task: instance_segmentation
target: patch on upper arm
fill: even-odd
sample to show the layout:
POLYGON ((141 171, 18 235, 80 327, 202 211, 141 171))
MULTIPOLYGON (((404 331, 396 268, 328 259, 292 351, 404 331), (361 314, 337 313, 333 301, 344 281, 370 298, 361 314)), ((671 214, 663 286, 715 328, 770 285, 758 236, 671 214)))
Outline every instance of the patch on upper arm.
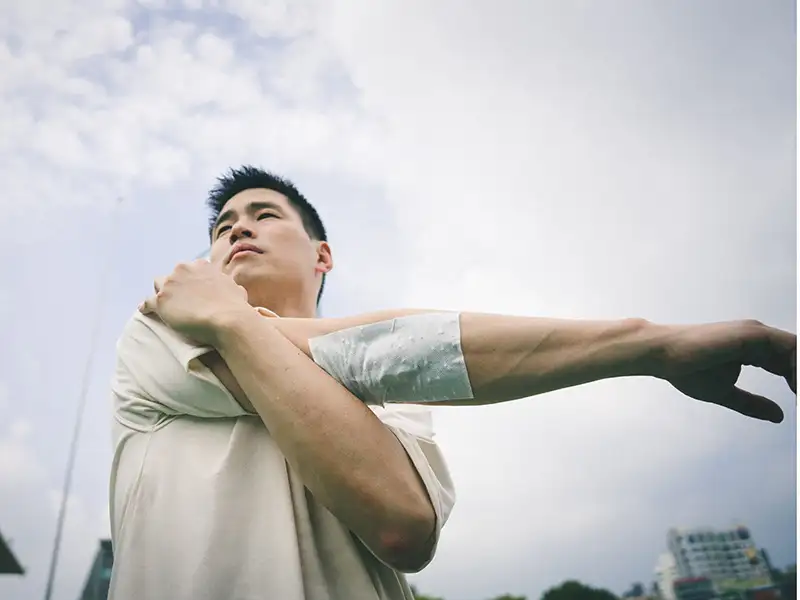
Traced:
POLYGON ((427 313, 398 318, 345 329, 309 339, 309 347, 315 362, 366 404, 441 402, 452 400, 472 399, 473 393, 461 347, 460 318, 459 313, 427 313))

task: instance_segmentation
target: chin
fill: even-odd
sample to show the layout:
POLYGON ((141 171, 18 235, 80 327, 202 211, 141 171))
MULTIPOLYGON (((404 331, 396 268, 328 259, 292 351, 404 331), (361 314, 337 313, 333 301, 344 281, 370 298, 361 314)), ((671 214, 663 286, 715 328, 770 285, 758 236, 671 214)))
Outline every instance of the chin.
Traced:
POLYGON ((231 277, 237 284, 247 288, 251 286, 260 279, 264 280, 248 269, 235 269, 230 272, 231 277))
POLYGON ((231 272, 231 276, 236 283, 244 288, 248 293, 249 298, 256 298, 260 296, 264 289, 272 287, 271 279, 259 270, 250 268, 240 268, 235 269, 231 272))

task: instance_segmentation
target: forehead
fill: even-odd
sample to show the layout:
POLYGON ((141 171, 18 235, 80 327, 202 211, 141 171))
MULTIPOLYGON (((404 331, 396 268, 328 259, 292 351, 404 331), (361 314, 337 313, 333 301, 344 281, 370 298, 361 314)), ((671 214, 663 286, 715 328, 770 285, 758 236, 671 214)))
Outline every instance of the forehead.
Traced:
POLYGON ((268 203, 274 205, 289 214, 296 214, 288 199, 282 194, 273 190, 258 188, 244 190, 232 197, 220 210, 220 215, 230 212, 243 213, 254 203, 268 203))

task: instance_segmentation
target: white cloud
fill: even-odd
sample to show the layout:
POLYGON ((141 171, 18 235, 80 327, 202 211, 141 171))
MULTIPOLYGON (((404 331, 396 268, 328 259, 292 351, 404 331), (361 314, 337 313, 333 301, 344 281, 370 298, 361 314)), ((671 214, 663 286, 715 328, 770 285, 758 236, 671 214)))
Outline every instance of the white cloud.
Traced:
POLYGON ((3 177, 10 183, 2 203, 11 207, 30 202, 29 186, 47 186, 37 180, 35 168, 61 168, 72 173, 51 184, 60 186, 60 193, 44 189, 34 195, 77 206, 88 202, 85 190, 72 188, 69 180, 94 181, 100 196, 132 184, 164 186, 187 180, 193 172, 213 172, 222 164, 256 158, 287 169, 314 163, 320 169, 349 171, 373 179, 376 172, 375 128, 368 118, 341 101, 332 105, 321 103, 321 87, 336 62, 320 39, 287 37, 308 30, 310 11, 279 2, 263 5, 263 15, 253 3, 234 3, 238 14, 259 35, 269 22, 288 36, 269 49, 247 50, 189 20, 175 21, 156 19, 151 27, 136 34, 135 47, 131 23, 120 5, 98 6, 92 21, 82 21, 75 6, 65 2, 61 5, 63 35, 54 21, 23 11, 9 22, 28 25, 38 33, 24 40, 17 51, 1 46, 4 99, 0 104, 0 115, 4 116, 3 177), (83 59, 93 56, 102 59, 87 63, 83 59))
MULTIPOLYGON (((488 9, 461 3, 178 1, 116 2, 27 2, 3 8, 0 30, 0 171, 5 243, 12 252, 23 241, 32 253, 39 241, 70 239, 75 280, 89 280, 88 244, 104 233, 104 212, 121 192, 130 199, 119 240, 127 251, 119 267, 118 314, 127 314, 136 301, 143 262, 157 266, 202 238, 186 232, 201 203, 195 198, 222 168, 249 161, 305 178, 336 227, 337 268, 329 284, 344 312, 362 304, 429 306, 546 316, 607 318, 642 316, 662 321, 696 321, 751 316, 794 329, 794 183, 793 87, 779 82, 793 70, 792 58, 781 58, 777 40, 793 38, 763 9, 728 4, 725 23, 717 23, 710 3, 690 16, 677 4, 628 2, 616 12, 577 3, 501 2, 488 9), (69 210, 80 217, 75 231, 61 227, 69 210)), ((794 407, 785 404, 790 422, 778 430, 679 398, 666 384, 615 380, 504 406, 437 411, 440 435, 459 489, 459 501, 434 565, 418 578, 423 587, 449 597, 536 592, 570 575, 611 586, 646 577, 663 545, 663 531, 677 521, 749 519, 786 552, 789 545, 772 513, 788 519, 794 484, 784 462, 794 425, 794 407), (770 490, 769 499, 742 492, 732 477, 713 494, 709 482, 725 471, 770 490), (772 467, 765 469, 738 452, 743 444, 772 467), (592 540, 608 540, 599 558, 592 540), (735 456, 737 468, 716 463, 735 456)), ((52 511, 47 496, 60 485, 60 473, 37 460, 38 420, 25 417, 34 426, 17 425, 0 437, 0 490, 15 491, 0 511, 4 533, 11 512, 31 508, 23 520, 12 519, 21 552, 31 557, 48 549, 52 511)), ((77 502, 70 536, 86 547, 62 567, 74 591, 94 543, 94 514, 106 499, 93 496, 77 502)), ((53 377, 54 357, 67 361, 58 346, 13 355, 0 376, 40 382, 53 377)), ((63 325, 38 314, 40 288, 24 287, 24 293, 5 296, 0 322, 30 321, 30 328, 63 325)), ((786 401, 790 396, 770 378, 748 376, 747 382, 786 401)), ((41 564, 28 580, 32 590, 43 580, 41 564)), ((92 465, 93 476, 104 478, 105 465, 92 465)), ((6 279, 26 284, 11 266, 6 279)), ((69 290, 58 309, 71 308, 69 290)), ((25 336, 44 344, 52 335, 25 336)))

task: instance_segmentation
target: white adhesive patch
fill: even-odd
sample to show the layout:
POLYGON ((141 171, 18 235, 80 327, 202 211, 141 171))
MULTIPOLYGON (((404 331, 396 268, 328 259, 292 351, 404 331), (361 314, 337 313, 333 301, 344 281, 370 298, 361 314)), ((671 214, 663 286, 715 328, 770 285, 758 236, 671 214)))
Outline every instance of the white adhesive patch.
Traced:
POLYGON ((435 402, 472 399, 473 395, 461 346, 460 313, 430 313, 404 317, 346 329, 309 340, 310 351, 316 363, 367 404, 435 402))

